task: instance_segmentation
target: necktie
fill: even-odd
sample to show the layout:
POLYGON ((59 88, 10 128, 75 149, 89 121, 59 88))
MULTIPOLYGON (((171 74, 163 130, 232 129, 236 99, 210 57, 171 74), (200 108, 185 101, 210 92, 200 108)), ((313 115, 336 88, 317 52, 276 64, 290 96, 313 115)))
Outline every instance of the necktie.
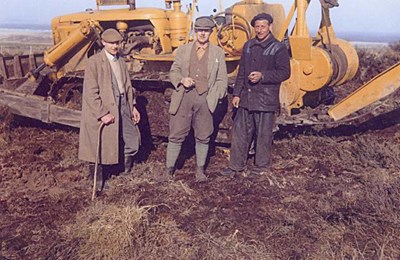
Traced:
POLYGON ((203 56, 205 52, 205 49, 201 47, 198 47, 196 52, 197 54, 198 59, 199 59, 200 61, 203 56))

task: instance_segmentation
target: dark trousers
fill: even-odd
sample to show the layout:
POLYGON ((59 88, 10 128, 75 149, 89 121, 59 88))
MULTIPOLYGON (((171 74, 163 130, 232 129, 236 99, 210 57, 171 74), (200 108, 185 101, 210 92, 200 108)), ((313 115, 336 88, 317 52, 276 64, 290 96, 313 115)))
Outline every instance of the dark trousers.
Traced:
POLYGON ((235 116, 233 124, 232 139, 230 153, 230 158, 229 167, 236 171, 240 171, 245 170, 247 162, 249 147, 253 138, 255 141, 255 167, 261 170, 270 168, 271 162, 271 153, 273 134, 273 129, 275 122, 275 113, 273 112, 252 111, 239 107, 235 116))
MULTIPOLYGON (((132 113, 130 110, 125 94, 116 93, 114 90, 115 99, 119 109, 119 129, 119 164, 115 165, 99 165, 98 171, 102 174, 101 177, 105 180, 109 178, 113 174, 119 173, 123 172, 126 166, 125 163, 125 159, 129 157, 131 158, 138 152, 140 144, 140 132, 138 128, 135 124, 132 119, 132 113)), ((89 166, 89 175, 93 175, 94 169, 94 164, 89 166)))
POLYGON ((129 108, 125 95, 119 95, 117 98, 119 99, 120 119, 120 137, 122 136, 121 141, 123 144, 119 147, 123 148, 123 153, 125 157, 132 156, 138 152, 140 143, 140 133, 137 126, 135 124, 132 119, 132 113, 129 108), (122 135, 121 134, 122 131, 122 135))

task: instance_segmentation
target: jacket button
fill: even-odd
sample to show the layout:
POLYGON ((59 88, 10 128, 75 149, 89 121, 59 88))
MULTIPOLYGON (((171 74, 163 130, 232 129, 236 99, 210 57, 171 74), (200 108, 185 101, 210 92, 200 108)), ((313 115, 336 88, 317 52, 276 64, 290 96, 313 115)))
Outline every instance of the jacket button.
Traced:
POLYGON ((251 92, 251 89, 248 89, 248 92, 251 92))

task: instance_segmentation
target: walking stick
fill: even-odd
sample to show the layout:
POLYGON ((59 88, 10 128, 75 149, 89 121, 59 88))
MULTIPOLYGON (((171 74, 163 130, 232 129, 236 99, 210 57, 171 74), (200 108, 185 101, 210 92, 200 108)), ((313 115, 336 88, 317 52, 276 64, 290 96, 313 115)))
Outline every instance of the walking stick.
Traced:
POLYGON ((98 137, 96 150, 95 165, 94 177, 93 180, 94 180, 93 185, 92 197, 92 201, 94 200, 96 196, 97 184, 97 178, 98 166, 98 162, 100 151, 101 138, 101 134, 102 128, 103 128, 105 124, 102 122, 99 127, 98 130, 98 137))

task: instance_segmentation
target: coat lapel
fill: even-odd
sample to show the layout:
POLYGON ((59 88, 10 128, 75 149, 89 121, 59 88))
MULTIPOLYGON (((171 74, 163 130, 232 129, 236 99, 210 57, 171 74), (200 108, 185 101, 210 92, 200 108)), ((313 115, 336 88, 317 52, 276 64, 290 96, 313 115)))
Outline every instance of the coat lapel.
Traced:
POLYGON ((125 63, 124 59, 121 56, 118 60, 120 68, 121 68, 121 71, 123 79, 123 83, 125 91, 126 93, 127 91, 127 81, 126 83, 127 79, 126 70, 123 63, 125 63))
POLYGON ((210 81, 210 77, 214 68, 216 62, 215 58, 216 60, 215 50, 214 46, 211 45, 211 43, 209 43, 209 47, 208 62, 208 68, 207 77, 208 81, 210 81))
POLYGON ((104 73, 105 79, 108 81, 107 84, 108 85, 112 84, 111 73, 111 68, 108 60, 104 49, 103 49, 101 54, 102 60, 102 69, 104 73))
POLYGON ((187 77, 189 76, 189 69, 190 61, 191 51, 193 47, 194 43, 195 42, 191 42, 187 47, 185 50, 185 53, 183 63, 184 68, 181 70, 187 74, 182 76, 187 77))

